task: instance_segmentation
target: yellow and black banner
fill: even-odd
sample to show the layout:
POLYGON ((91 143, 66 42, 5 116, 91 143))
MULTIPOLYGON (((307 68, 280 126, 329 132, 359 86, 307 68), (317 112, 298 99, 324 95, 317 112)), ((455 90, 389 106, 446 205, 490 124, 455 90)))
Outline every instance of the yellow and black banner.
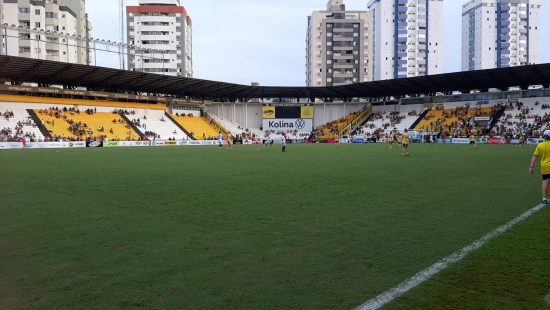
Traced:
POLYGON ((314 119, 314 106, 262 106, 262 118, 265 119, 314 119))
POLYGON ((273 106, 264 106, 262 109, 263 115, 263 119, 274 119, 276 118, 276 114, 275 107, 273 106))
POLYGON ((301 118, 304 119, 313 119, 314 117, 314 107, 312 106, 302 106, 301 109, 301 118))

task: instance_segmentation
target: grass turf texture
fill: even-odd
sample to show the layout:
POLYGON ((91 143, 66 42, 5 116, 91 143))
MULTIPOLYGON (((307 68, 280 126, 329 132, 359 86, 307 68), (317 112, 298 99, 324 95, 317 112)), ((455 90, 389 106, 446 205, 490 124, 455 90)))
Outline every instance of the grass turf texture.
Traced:
MULTIPOLYGON (((285 155, 277 147, 241 146, 232 151, 210 147, 2 151, 0 159, 0 308, 102 308, 215 309, 350 309, 388 289, 534 206, 539 200, 539 177, 529 177, 526 172, 533 148, 481 146, 475 150, 463 145, 412 145, 410 158, 401 158, 399 148, 389 152, 386 145, 291 145, 285 155)), ((543 297, 550 293, 549 210, 544 210, 470 257, 391 304, 389 308, 517 308, 519 299, 522 308, 544 308, 543 297)))

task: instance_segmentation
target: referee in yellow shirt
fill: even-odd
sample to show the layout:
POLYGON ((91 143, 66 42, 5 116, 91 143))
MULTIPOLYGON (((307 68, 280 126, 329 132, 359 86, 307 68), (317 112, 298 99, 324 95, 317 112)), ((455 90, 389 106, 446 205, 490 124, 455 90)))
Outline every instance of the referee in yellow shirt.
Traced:
POLYGON ((538 159, 540 160, 541 168, 542 180, 543 178, 542 187, 542 194, 543 198, 542 202, 545 204, 548 204, 548 198, 550 183, 550 130, 545 130, 543 134, 544 141, 537 146, 531 161, 531 164, 529 168, 529 172, 533 175, 535 170, 535 165, 538 159))

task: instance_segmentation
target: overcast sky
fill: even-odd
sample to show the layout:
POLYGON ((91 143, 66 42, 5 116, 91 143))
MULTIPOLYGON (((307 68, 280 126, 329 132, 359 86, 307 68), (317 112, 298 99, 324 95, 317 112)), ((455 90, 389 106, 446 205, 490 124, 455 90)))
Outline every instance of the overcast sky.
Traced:
MULTIPOLYGON (((305 84, 305 44, 307 17, 313 10, 322 10, 326 8, 327 0, 181 0, 193 20, 193 45, 194 77, 198 78, 245 84, 256 81, 264 85, 285 85, 300 86, 305 84)), ((460 71, 461 58, 461 7, 467 0, 444 0, 444 72, 460 71)), ((87 0, 87 8, 92 24, 94 38, 119 41, 117 0, 87 0)), ((544 3, 541 14, 541 63, 550 63, 550 42, 542 38, 550 38, 550 6, 544 3)), ((97 65, 115 67, 119 65, 115 54, 99 53, 97 65)), ((348 10, 366 10, 368 0, 345 0, 348 10)), ((138 0, 127 0, 127 4, 134 5, 138 0)))

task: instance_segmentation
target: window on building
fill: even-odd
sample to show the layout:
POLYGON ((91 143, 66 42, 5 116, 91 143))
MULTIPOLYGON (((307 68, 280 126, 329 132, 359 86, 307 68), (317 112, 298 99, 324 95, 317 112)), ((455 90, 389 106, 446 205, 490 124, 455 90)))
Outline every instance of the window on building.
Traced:
POLYGON ((39 9, 36 9, 35 11, 35 15, 41 15, 41 13, 39 9))

